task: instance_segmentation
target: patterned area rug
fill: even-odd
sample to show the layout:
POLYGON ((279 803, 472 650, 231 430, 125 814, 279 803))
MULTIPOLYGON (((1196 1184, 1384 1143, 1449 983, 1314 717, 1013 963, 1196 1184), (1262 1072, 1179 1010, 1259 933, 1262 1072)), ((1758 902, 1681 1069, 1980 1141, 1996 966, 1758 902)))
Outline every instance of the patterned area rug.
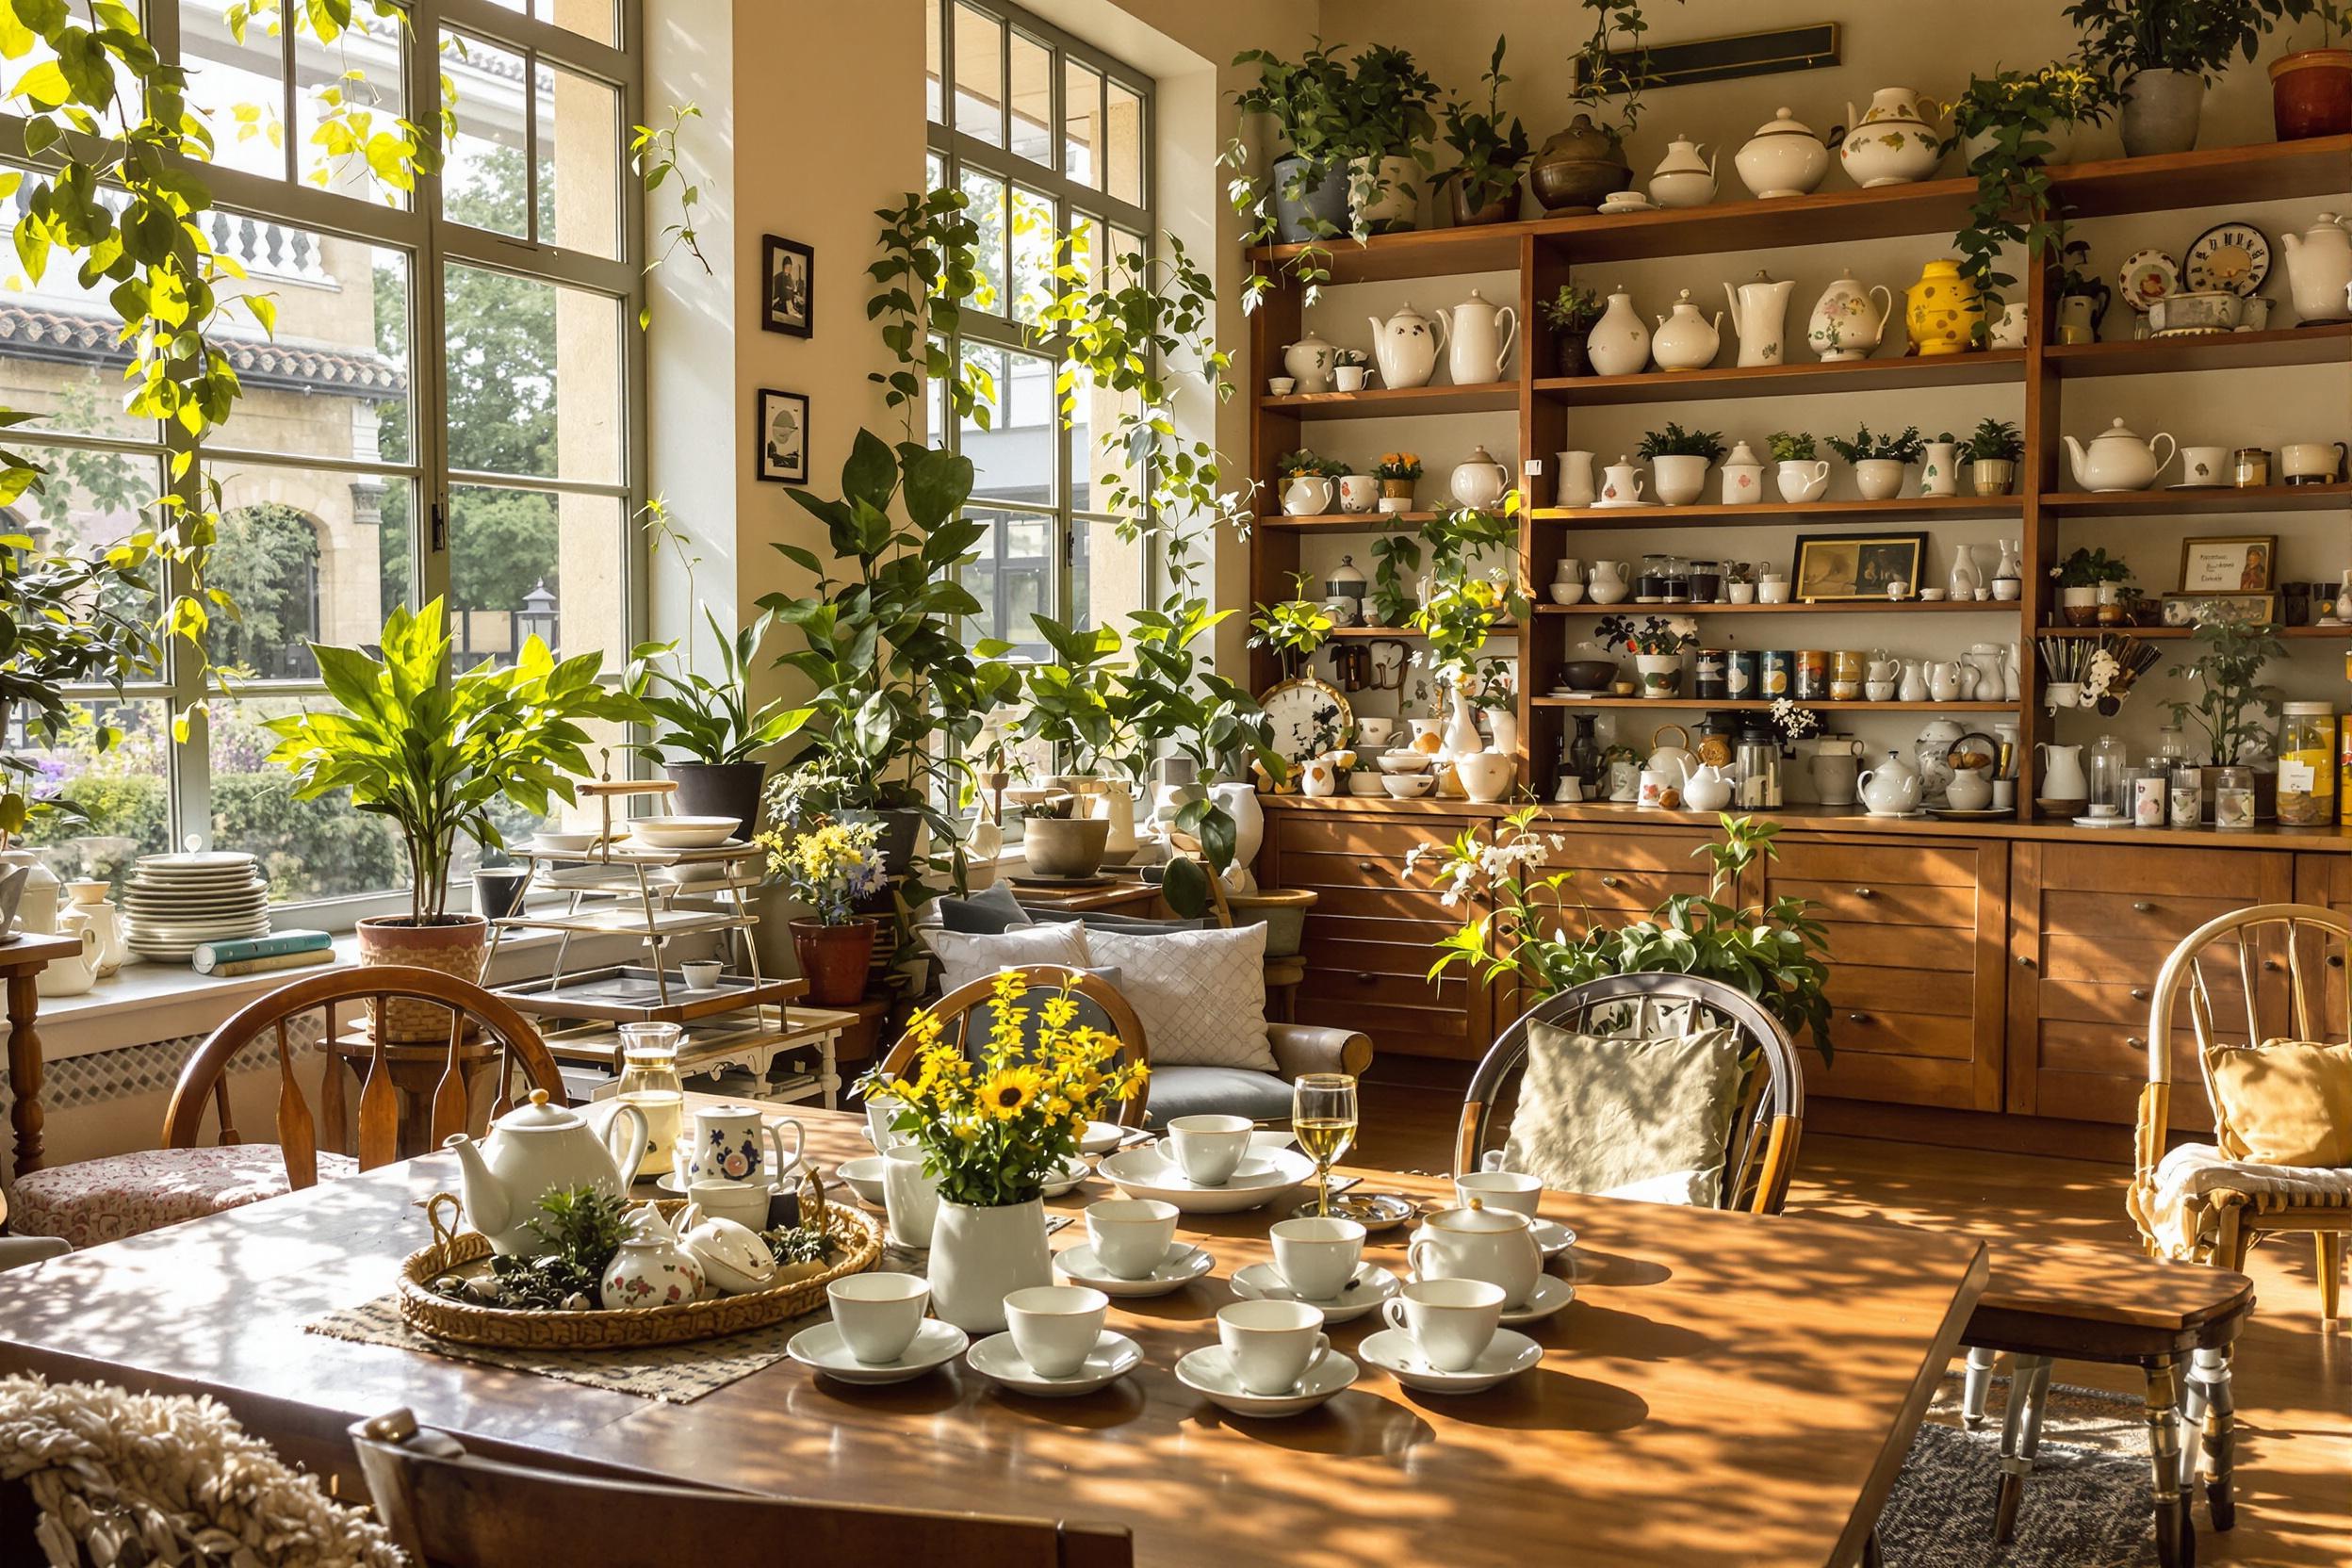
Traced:
POLYGON ((1958 1426, 1961 1379, 1951 1374, 1924 1421, 1880 1521, 1880 1539, 1887 1568, 2136 1568, 2156 1562, 2143 1403, 2136 1398, 2053 1383, 2033 1473, 2025 1484, 2015 1539, 2003 1548, 1993 1544, 1994 1511, 1999 1483, 2000 1424, 2011 1386, 2006 1377, 1995 1380, 1985 1430, 1968 1433, 1958 1426))

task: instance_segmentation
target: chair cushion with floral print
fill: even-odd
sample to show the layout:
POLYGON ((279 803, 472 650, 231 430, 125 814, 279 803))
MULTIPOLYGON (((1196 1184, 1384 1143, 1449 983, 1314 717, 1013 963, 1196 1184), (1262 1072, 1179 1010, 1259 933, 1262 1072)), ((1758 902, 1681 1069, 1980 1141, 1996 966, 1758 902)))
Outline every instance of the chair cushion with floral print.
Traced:
MULTIPOLYGON (((9 1211, 10 1228, 20 1234, 59 1236, 77 1250, 135 1235, 285 1194, 289 1190, 282 1148, 273 1144, 251 1144, 133 1152, 44 1168, 15 1179, 9 1211)), ((335 1179, 356 1172, 355 1160, 323 1151, 317 1156, 320 1179, 335 1179)))

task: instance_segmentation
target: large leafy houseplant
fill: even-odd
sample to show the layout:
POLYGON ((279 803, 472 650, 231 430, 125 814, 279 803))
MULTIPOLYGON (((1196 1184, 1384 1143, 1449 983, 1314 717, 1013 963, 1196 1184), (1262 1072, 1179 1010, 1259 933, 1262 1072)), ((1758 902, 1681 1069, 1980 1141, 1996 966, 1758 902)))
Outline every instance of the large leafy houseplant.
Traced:
POLYGON ((1523 122, 1514 115, 1506 120, 1499 107, 1499 89, 1511 79, 1502 72, 1507 41, 1499 35, 1488 67, 1480 79, 1488 93, 1483 110, 1459 100, 1449 100, 1443 108, 1444 137, 1457 154, 1457 162, 1440 177, 1457 182, 1456 221, 1501 221, 1516 216, 1515 195, 1520 171, 1531 154, 1530 142, 1523 122))
POLYGON ((2173 678, 2197 681, 2199 690, 2194 697, 2168 702, 2174 725, 2185 730, 2192 725, 2205 736, 2208 766, 2228 766, 2261 752, 2270 738, 2269 710, 2283 699, 2281 689, 2260 678, 2269 661, 2287 657, 2276 626, 2205 615, 2193 634, 2201 650, 2196 660, 2173 665, 2167 672, 2173 678))
POLYGON ((640 699, 656 728, 651 740, 636 748, 648 760, 662 764, 670 778, 679 784, 679 808, 689 814, 733 815, 749 830, 757 819, 768 751, 798 732, 815 712, 812 707, 790 707, 780 696, 755 703, 750 694, 750 663, 774 617, 763 614, 727 636, 707 605, 704 613, 719 661, 716 678, 695 670, 674 643, 644 645, 634 651, 623 685, 640 699))
MULTIPOLYGON (((2074 126, 2102 121, 2118 98, 2114 79, 2082 63, 2068 60, 2028 71, 2001 71, 1989 77, 1974 76, 1951 107, 1952 134, 1945 146, 1969 148, 1968 172, 1978 181, 1968 220, 1953 236, 1963 272, 1988 299, 2017 281, 1999 268, 2004 246, 2020 246, 2028 258, 2063 248, 2066 226, 2063 213, 2052 206, 2048 167, 2070 139, 2074 126)), ((1973 330, 1980 343, 1989 335, 1990 310, 1980 315, 1973 330)))
POLYGON ((2309 19, 2320 7, 2316 0, 2075 0, 2063 12, 2082 34, 2084 56, 2092 65, 2119 82, 2141 71, 2176 71, 2197 74, 2209 85, 2227 68, 2233 55, 2251 62, 2264 39, 2280 21, 2309 19))

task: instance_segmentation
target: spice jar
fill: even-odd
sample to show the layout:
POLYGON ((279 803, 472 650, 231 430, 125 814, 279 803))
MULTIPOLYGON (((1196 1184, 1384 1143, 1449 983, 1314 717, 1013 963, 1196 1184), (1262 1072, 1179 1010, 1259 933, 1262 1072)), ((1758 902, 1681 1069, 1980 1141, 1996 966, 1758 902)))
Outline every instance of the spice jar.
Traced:
POLYGON ((2278 763, 2278 819, 2282 825, 2324 825, 2335 820, 2337 727, 2332 704, 2322 701, 2292 701, 2282 705, 2277 750, 2278 763))
POLYGON ((2242 766, 2229 766, 2217 769, 2214 792, 2214 826, 2224 830, 2251 830, 2256 825, 2256 809, 2252 770, 2242 766))
POLYGON ((2174 828, 2195 828, 2200 825, 2203 813, 2203 776, 2201 768, 2184 761, 2175 761, 2171 767, 2167 791, 2167 808, 2169 824, 2174 828))
POLYGON ((1832 701, 1851 701, 1858 699, 1862 694, 1866 661, 1863 653, 1857 650, 1836 650, 1829 655, 1828 695, 1832 701))

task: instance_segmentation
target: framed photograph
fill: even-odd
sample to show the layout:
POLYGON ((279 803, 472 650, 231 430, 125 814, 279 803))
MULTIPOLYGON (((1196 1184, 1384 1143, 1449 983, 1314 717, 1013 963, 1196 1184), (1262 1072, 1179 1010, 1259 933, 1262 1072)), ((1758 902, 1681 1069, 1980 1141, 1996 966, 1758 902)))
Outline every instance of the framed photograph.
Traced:
POLYGON ((2277 535, 2231 537, 2191 537, 2183 540, 2180 593, 2195 595, 2268 594, 2275 586, 2277 535))
POLYGON ((1796 556, 1790 597, 1796 602, 1886 599, 1890 586, 1900 585, 1904 599, 1917 596, 1927 538, 1925 531, 1873 535, 1799 535, 1795 541, 1796 556))
POLYGON ((2166 627, 2193 628, 2201 625, 2279 625, 2278 595, 2270 593, 2229 593, 2221 594, 2175 594, 2164 596, 2163 621, 2166 627))
POLYGON ((771 235, 763 237, 763 271, 765 294, 762 324, 765 330, 806 338, 811 336, 813 281, 813 251, 808 246, 771 235))
POLYGON ((807 396, 762 387, 757 393, 755 436, 758 458, 757 479, 763 482, 802 484, 808 483, 809 407, 807 396))

